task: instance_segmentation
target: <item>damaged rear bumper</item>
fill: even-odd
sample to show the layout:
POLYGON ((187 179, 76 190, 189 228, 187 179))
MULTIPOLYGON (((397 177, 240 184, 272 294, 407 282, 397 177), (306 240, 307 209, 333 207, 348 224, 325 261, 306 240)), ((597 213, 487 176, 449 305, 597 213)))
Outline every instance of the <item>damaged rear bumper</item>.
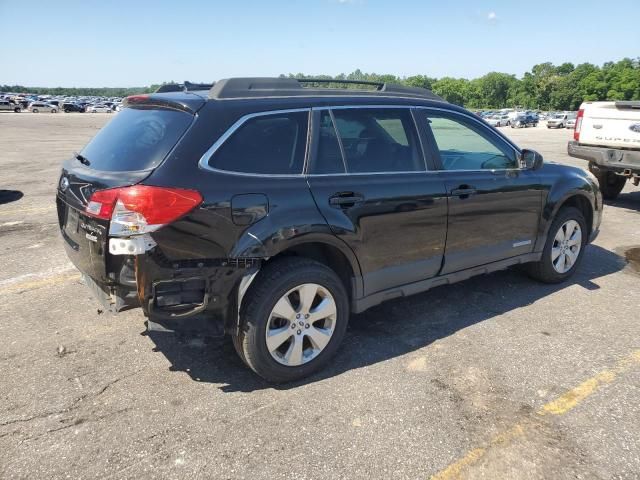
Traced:
POLYGON ((116 281, 100 282, 83 273, 87 285, 107 311, 114 313, 140 306, 148 319, 147 326, 150 331, 177 332, 195 332, 212 336, 220 336, 237 326, 237 289, 243 277, 256 272, 261 261, 257 259, 212 259, 169 261, 156 250, 141 255, 116 257, 122 262, 118 265, 119 272, 113 272, 108 276, 116 281))

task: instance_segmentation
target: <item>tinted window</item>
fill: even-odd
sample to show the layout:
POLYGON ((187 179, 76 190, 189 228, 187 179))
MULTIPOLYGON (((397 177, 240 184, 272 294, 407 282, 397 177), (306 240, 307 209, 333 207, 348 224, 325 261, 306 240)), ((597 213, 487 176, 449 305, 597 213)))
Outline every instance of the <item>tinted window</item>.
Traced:
POLYGON ((516 168, 517 164, 514 154, 506 147, 499 145, 499 140, 491 137, 490 132, 486 131, 479 126, 458 117, 452 118, 446 115, 434 114, 427 114, 429 124, 439 151, 444 170, 471 170, 516 168))
POLYGON ((320 116, 319 137, 318 147, 313 164, 310 169, 310 173, 317 174, 345 173, 345 167, 335 129, 330 115, 328 111, 322 111, 320 116))
MULTIPOLYGON (((351 173, 424 171, 425 167, 414 126, 412 117, 409 109, 370 109, 337 109, 333 110, 336 126, 344 152, 347 171, 351 173)), ((321 139, 320 150, 324 147, 321 139)))
POLYGON ((237 172, 260 174, 302 174, 307 140, 308 111, 263 115, 251 118, 241 125, 222 145, 214 154, 209 161, 210 166, 218 169, 237 172))
POLYGON ((82 151, 82 155, 89 160, 91 168, 106 171, 129 171, 144 170, 156 167, 162 161, 184 133, 194 117, 187 113, 179 111, 162 109, 145 109, 127 108, 118 113, 90 142, 82 151))

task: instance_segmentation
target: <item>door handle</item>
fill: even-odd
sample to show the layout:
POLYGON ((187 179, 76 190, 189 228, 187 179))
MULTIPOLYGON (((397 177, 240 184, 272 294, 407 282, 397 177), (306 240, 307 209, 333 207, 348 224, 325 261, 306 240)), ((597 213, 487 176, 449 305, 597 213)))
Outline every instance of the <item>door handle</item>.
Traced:
POLYGON ((329 197, 329 203, 332 207, 337 208, 349 208, 355 206, 355 205, 364 201, 364 197, 362 194, 351 192, 340 192, 342 193, 337 193, 329 197))
POLYGON ((459 188, 453 189, 450 192, 452 196, 457 196, 461 198, 468 198, 468 197, 477 193, 477 190, 471 186, 465 185, 461 185, 459 188))

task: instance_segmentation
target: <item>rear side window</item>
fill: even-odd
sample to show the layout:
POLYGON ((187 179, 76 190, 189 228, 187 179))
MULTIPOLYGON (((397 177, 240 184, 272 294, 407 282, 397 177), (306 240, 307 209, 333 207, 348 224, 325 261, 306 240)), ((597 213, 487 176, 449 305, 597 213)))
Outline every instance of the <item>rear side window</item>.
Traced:
POLYGON ((244 173, 285 175, 302 173, 306 149, 309 111, 288 112, 260 115, 247 120, 218 148, 208 162, 209 166, 221 170, 244 173))
MULTIPOLYGON (((348 173, 366 173, 424 171, 425 166, 410 110, 406 109, 387 108, 375 109, 368 108, 358 109, 332 109, 335 120, 335 124, 348 173)), ((340 169, 339 163, 333 159, 335 155, 335 143, 328 127, 324 135, 321 127, 317 166, 319 170, 312 173, 335 173, 331 171, 321 171, 324 168, 340 169)))
POLYGON ((186 112, 164 109, 147 109, 127 108, 118 113, 85 147, 81 153, 89 162, 90 168, 105 171, 135 171, 152 169, 160 164, 185 132, 191 123, 193 116, 186 112))

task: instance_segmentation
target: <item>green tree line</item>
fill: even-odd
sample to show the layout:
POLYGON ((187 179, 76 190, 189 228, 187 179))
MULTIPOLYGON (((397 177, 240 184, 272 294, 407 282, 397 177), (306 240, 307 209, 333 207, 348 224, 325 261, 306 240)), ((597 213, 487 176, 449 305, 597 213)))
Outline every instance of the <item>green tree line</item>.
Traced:
POLYGON ((548 62, 536 65, 520 79, 509 73, 491 72, 479 78, 472 79, 445 77, 438 79, 424 75, 402 77, 372 73, 364 73, 358 70, 349 74, 343 74, 333 77, 327 75, 309 76, 302 74, 288 74, 289 77, 400 83, 406 85, 427 88, 452 103, 475 109, 517 107, 546 110, 577 110, 583 101, 611 100, 640 100, 640 57, 633 59, 626 58, 616 62, 607 62, 601 66, 585 63, 576 66, 571 63, 564 63, 558 66, 548 62))
MULTIPOLYGON (((640 100, 640 57, 634 59, 626 58, 616 62, 607 62, 600 66, 588 63, 576 65, 567 62, 557 66, 549 62, 538 64, 520 78, 508 73, 491 72, 481 77, 473 79, 446 77, 437 79, 426 75, 416 75, 404 77, 388 74, 367 73, 357 70, 351 73, 333 76, 321 75, 290 74, 285 76, 299 78, 319 78, 329 80, 351 80, 396 83, 430 89, 448 101, 471 109, 517 107, 546 110, 576 110, 583 101, 610 100, 640 100)), ((57 95, 116 97, 155 91, 159 85, 151 85, 147 87, 119 88, 47 88, 0 85, 0 91, 57 95)), ((343 86, 336 83, 328 86, 343 86)))

